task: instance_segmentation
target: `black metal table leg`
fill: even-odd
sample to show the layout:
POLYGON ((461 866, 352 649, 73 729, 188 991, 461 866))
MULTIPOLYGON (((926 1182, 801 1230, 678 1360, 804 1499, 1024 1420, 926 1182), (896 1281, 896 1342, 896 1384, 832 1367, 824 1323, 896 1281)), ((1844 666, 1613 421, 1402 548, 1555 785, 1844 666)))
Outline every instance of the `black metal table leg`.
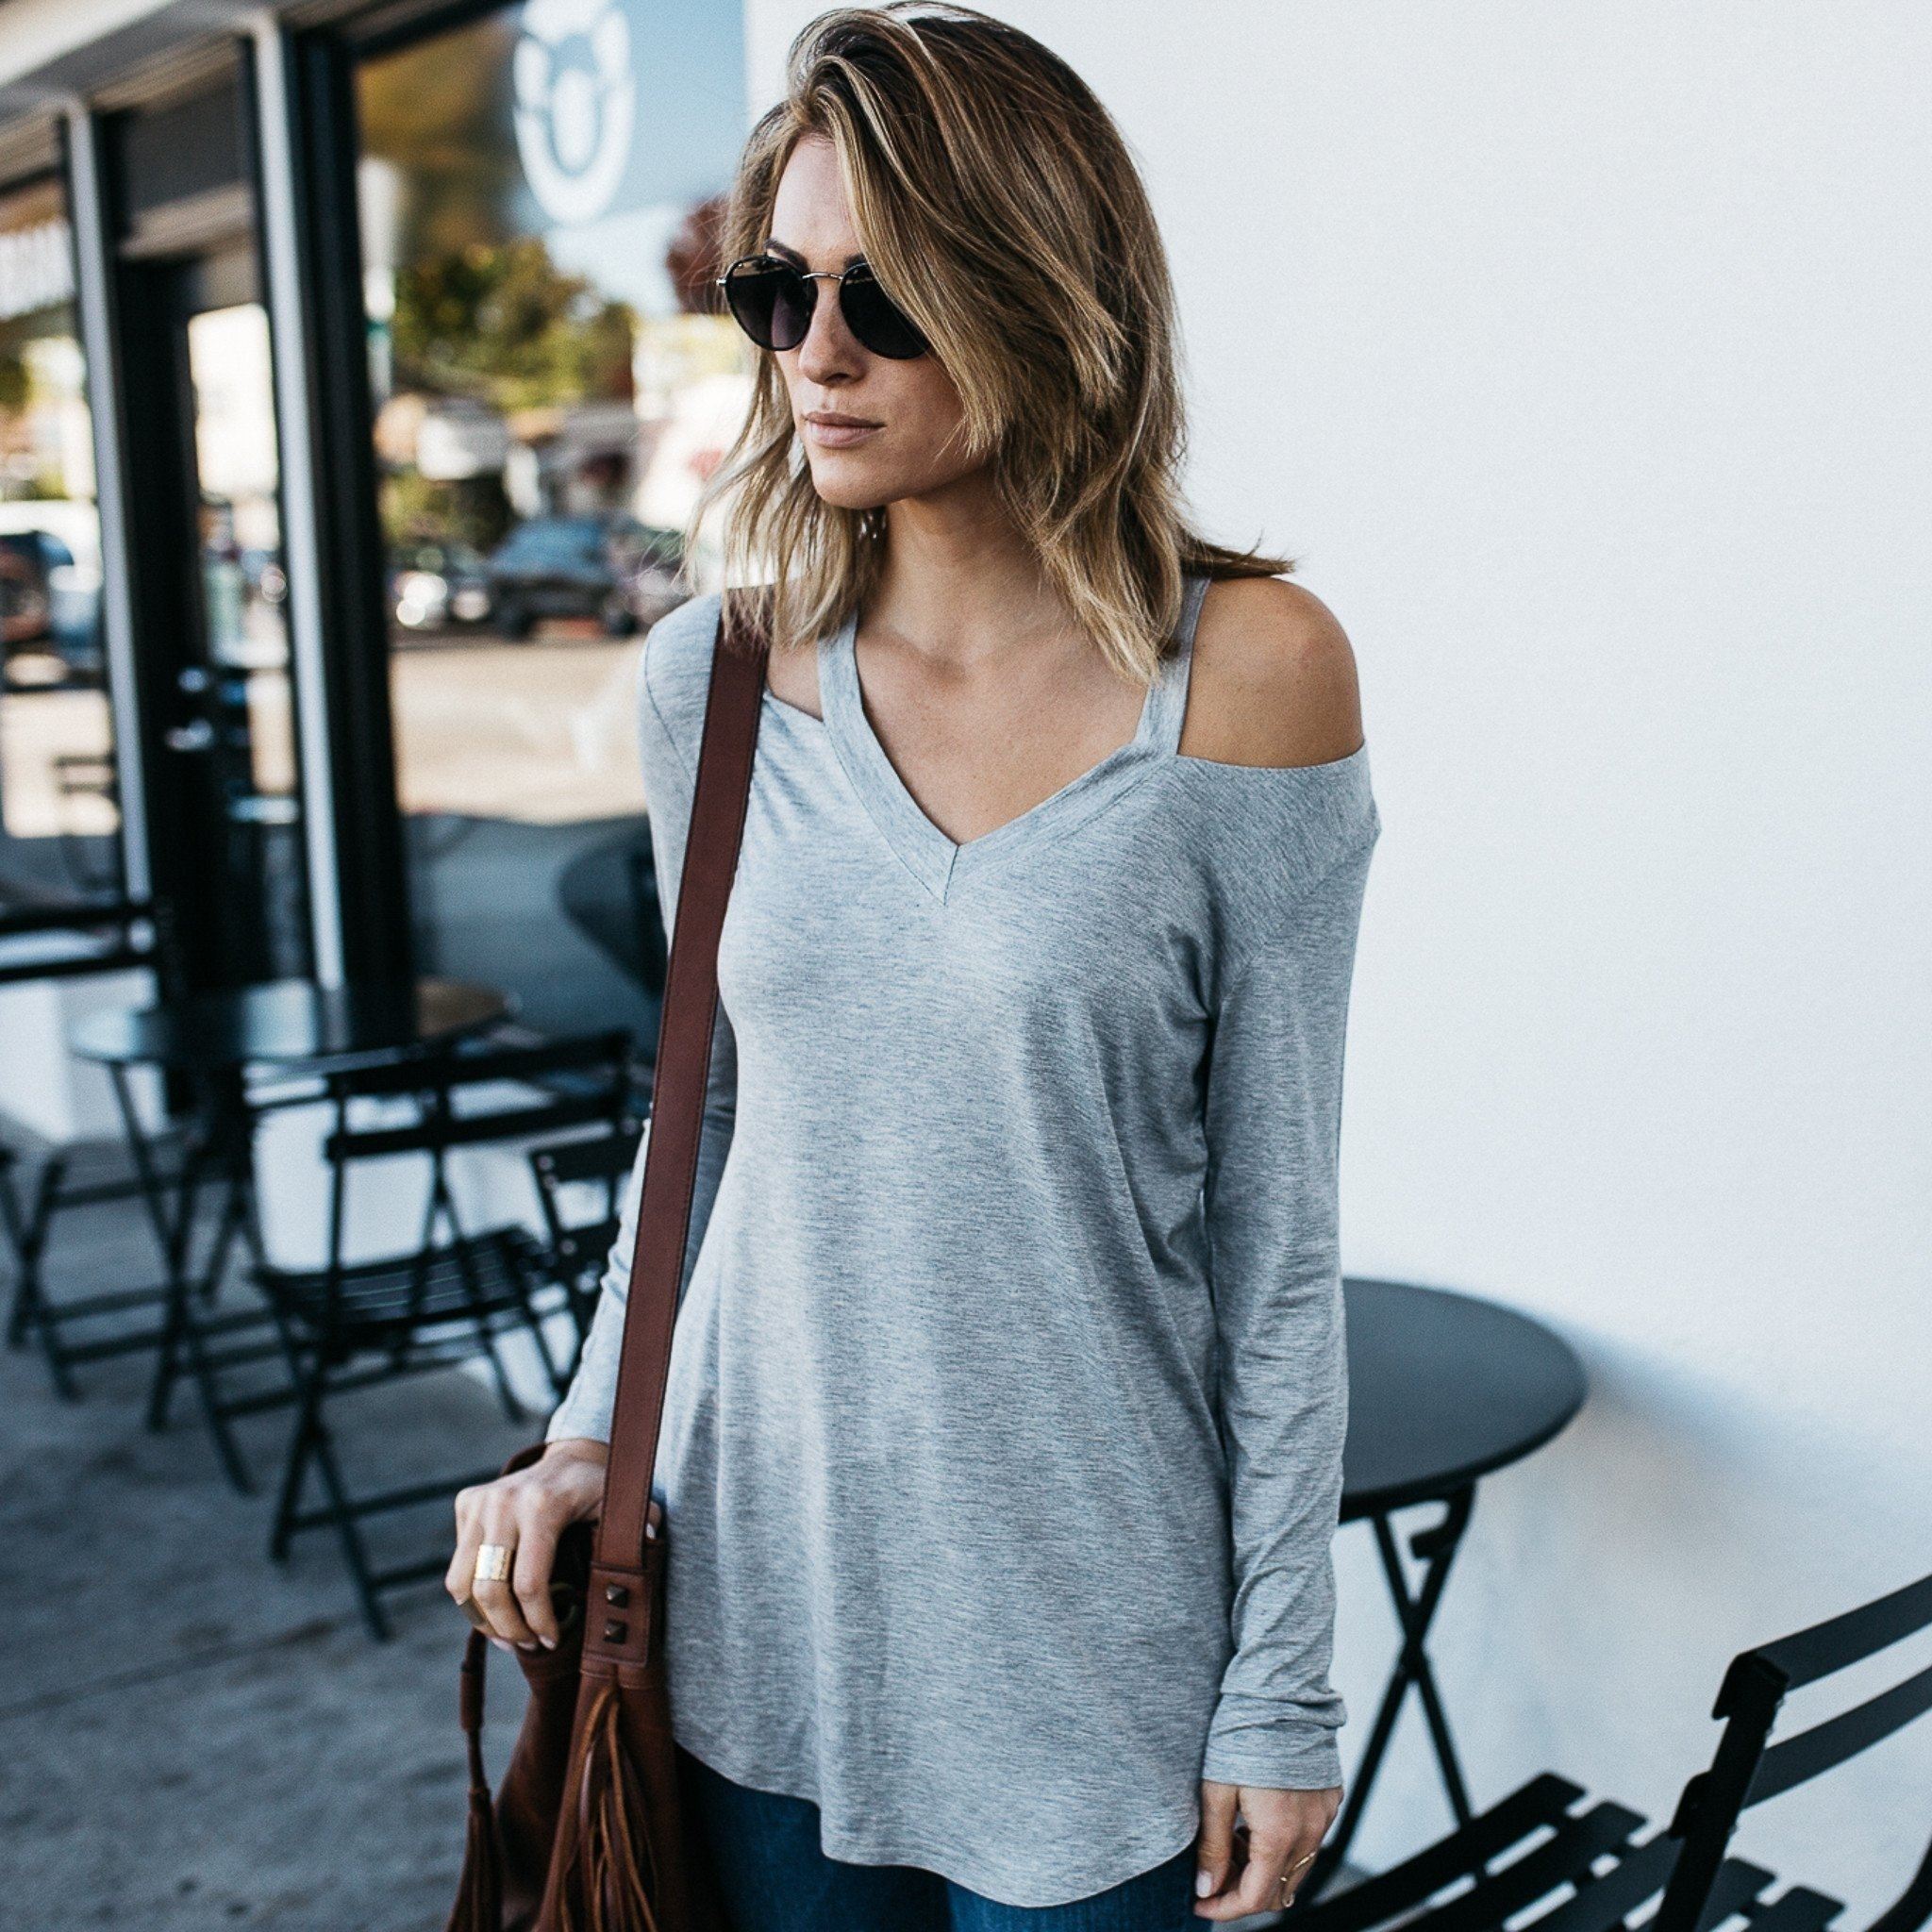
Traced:
POLYGON ((252 1177, 247 1158, 246 1126, 233 1121, 234 1102, 218 1080, 204 1086, 197 1097, 198 1129, 189 1136, 171 1207, 170 1191, 158 1174, 122 1065, 110 1064, 109 1071, 142 1198, 161 1250, 165 1274, 165 1307, 147 1409, 147 1426, 157 1431, 166 1426, 173 1388, 184 1357, 197 1390, 208 1428, 231 1486, 251 1494, 255 1486, 227 1423, 202 1324, 192 1305, 198 1285, 191 1265, 196 1208, 204 1167, 213 1163, 227 1188, 207 1282, 200 1285, 201 1299, 208 1299, 219 1280, 239 1200, 252 1204, 252 1177))
POLYGON ((1410 1554, 1424 1564, 1420 1587, 1411 1592, 1391 1514, 1377 1514, 1371 1519, 1402 1632, 1401 1647, 1355 1778, 1334 1824, 1295 1900, 1312 1903, 1342 1860, 1360 1820, 1407 1691, 1412 1685, 1420 1696, 1449 1799, 1458 1825, 1466 1824, 1474 1815, 1424 1641, 1472 1513, 1475 1487, 1471 1483, 1441 1499, 1444 1512, 1441 1520, 1417 1531, 1409 1540, 1410 1554))

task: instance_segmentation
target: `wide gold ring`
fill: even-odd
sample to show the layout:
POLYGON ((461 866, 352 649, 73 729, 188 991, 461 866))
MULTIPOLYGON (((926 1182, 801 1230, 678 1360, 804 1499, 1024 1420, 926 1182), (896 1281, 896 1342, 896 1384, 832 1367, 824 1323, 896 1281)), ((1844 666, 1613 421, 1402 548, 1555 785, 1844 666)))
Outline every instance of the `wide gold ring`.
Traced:
POLYGON ((510 1577, 514 1552, 511 1546, 485 1542, 478 1547, 473 1576, 474 1581, 504 1581, 510 1577))

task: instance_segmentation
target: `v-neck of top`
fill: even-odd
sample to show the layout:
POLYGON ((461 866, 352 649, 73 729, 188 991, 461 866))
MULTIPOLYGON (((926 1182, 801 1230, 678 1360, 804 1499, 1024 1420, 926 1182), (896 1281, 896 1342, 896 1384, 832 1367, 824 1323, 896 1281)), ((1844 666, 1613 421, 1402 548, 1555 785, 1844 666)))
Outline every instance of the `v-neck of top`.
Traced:
POLYGON ((1194 630, 1209 579, 1205 574, 1188 573, 1174 648, 1163 656, 1148 690, 1134 736, 1038 804, 974 839, 958 842, 941 830, 917 803, 893 764, 866 714, 856 661, 857 608, 818 644, 818 667, 823 717, 841 764, 879 833, 921 884, 942 903, 958 877, 990 864, 1005 861, 1043 840, 1058 838, 1104 808, 1176 752, 1185 711, 1194 630))

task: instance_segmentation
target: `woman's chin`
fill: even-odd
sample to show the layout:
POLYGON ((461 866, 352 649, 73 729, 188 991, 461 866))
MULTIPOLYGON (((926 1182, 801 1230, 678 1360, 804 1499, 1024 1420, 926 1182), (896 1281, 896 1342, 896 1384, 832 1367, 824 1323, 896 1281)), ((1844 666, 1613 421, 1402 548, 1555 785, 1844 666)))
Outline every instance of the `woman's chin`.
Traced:
POLYGON ((868 477, 863 465, 816 458, 811 463, 811 475, 815 491, 826 504, 837 508, 856 511, 875 508, 891 499, 892 492, 874 476, 868 477))

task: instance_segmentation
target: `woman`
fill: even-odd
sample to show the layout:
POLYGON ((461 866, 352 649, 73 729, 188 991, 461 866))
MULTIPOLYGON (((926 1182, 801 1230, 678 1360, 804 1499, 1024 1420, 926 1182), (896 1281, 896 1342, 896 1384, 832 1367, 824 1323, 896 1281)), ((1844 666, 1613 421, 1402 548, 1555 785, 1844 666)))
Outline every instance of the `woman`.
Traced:
MULTIPOLYGON (((763 354, 751 416, 715 487, 734 488, 728 575, 783 583, 742 850, 723 940, 712 1090, 656 1476, 672 1534, 667 1633, 675 1734, 740 1932, 916 1932, 927 1927, 1155 1932, 1265 1910, 1292 1896, 1339 1806, 1341 1701, 1327 1681, 1346 1375, 1337 1251, 1337 1144, 1345 1011, 1366 870, 1377 829, 1348 641, 1283 560, 1216 547, 1182 521, 1173 295, 1148 202, 1118 131, 1078 77, 1034 40, 976 11, 901 4, 822 15, 792 46, 787 96, 754 130, 727 217, 725 298, 763 354)), ((461 1496, 451 1593, 475 1595, 505 1642, 554 1639, 544 1585, 560 1526, 598 1508, 638 1187, 635 1175, 583 1363, 537 1465, 461 1496), (473 1583, 482 1547, 508 1552, 508 1578, 473 1583)), ((722 592, 696 596, 650 631, 639 691, 647 803, 671 921, 722 592)))

